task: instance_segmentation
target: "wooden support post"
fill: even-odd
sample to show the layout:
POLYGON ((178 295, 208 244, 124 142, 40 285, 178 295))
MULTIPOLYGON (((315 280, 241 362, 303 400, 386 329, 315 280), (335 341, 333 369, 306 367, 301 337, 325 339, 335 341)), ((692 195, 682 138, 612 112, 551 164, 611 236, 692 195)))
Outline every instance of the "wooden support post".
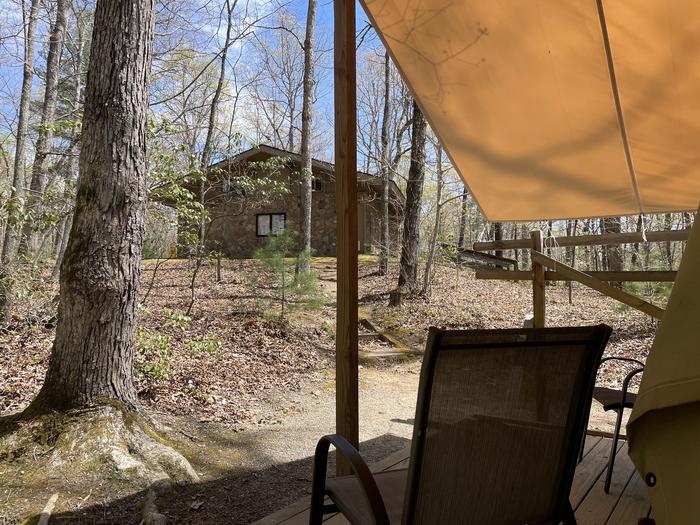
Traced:
MULTIPOLYGON (((358 246, 357 217, 357 160, 356 97, 355 0, 334 0, 334 66, 336 215, 337 223, 336 251, 337 257, 337 309, 336 332, 336 431, 356 447, 359 447, 358 372, 358 298, 357 293, 358 269, 357 250, 358 246)), ((350 465, 341 455, 337 455, 337 475, 347 475, 352 473, 350 465)))
POLYGON ((531 231, 531 258, 533 286, 533 328, 545 328, 545 267, 538 263, 532 255, 536 252, 542 252, 543 248, 542 232, 538 230, 531 231))

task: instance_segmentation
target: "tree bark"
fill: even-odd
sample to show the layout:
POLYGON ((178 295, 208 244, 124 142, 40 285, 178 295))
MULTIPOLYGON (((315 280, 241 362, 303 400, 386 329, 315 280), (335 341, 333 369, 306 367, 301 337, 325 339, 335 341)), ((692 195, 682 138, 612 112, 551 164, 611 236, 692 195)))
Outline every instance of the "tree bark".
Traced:
POLYGON ((61 410, 98 404, 105 399, 113 399, 133 407, 137 402, 132 373, 135 314, 140 273, 146 197, 146 153, 148 89, 152 48, 155 0, 99 0, 96 6, 84 111, 78 189, 73 224, 60 275, 60 300, 55 338, 45 382, 28 410, 35 413, 50 410, 61 410))
POLYGON ((9 207, 0 260, 0 324, 5 324, 9 322, 12 308, 12 267, 17 241, 17 225, 21 223, 20 218, 23 214, 26 178, 25 177, 26 147, 33 75, 34 45, 40 0, 32 0, 30 7, 26 28, 24 52, 23 77, 18 116, 17 135, 14 164, 13 181, 10 197, 11 206, 9 207))
MULTIPOLYGON (((604 246, 605 267, 609 271, 623 271, 623 264, 622 251, 619 245, 604 246)), ((603 219, 603 233, 621 233, 621 223, 620 218, 613 217, 603 219)), ((616 282, 608 284, 618 288, 622 288, 622 282, 616 282)))
MULTIPOLYGON (((639 265, 639 252, 640 244, 634 242, 631 257, 631 269, 634 270, 638 269, 639 265)), ((641 233, 643 230, 643 214, 639 214, 637 219, 636 228, 636 232, 641 233)))
POLYGON ((53 139, 53 128, 58 96, 58 88, 59 66, 66 29, 68 11, 71 4, 70 0, 57 0, 56 7, 56 17, 51 31, 46 66, 45 90, 38 138, 35 147, 35 155, 27 204, 28 217, 23 224, 20 242, 20 253, 24 255, 37 250, 35 229, 36 231, 35 219, 41 205, 41 200, 46 187, 46 179, 49 166, 49 155, 53 139))
MULTIPOLYGON (((494 225, 494 239, 495 241, 499 241, 503 240, 503 226, 501 222, 495 222, 494 225)), ((505 253, 501 250, 496 250, 495 255, 499 257, 503 257, 503 253, 505 253)))
POLYGON ((388 273, 388 265, 390 245, 389 200, 390 151, 389 148, 389 129, 391 117, 391 67, 389 54, 386 51, 384 66, 384 90, 383 111, 381 135, 381 154, 382 188, 380 246, 379 269, 379 275, 385 275, 388 273))
MULTIPOLYGON (((673 270, 673 253, 672 244, 670 241, 666 241, 663 243, 664 249, 664 253, 666 260, 668 270, 673 270)), ((673 225, 673 217, 671 213, 665 213, 664 216, 664 223, 663 230, 671 230, 673 225)))
POLYGON ((461 197, 460 216, 459 225, 458 248, 461 248, 465 246, 467 221, 468 213, 467 215, 468 208, 467 210, 468 201, 467 203, 468 196, 467 187, 465 183, 463 186, 463 192, 461 197))
POLYGON ((313 93, 314 87, 314 60, 313 51, 316 8, 317 0, 308 0, 308 6, 304 47, 304 65, 302 115, 301 140, 301 217, 302 221, 301 228, 301 253, 298 259, 298 272, 306 273, 310 271, 312 215, 313 196, 312 185, 313 174, 312 169, 311 142, 313 93))
POLYGON ((411 158, 406 189, 406 203, 404 213, 404 225, 402 239, 402 248, 398 284, 398 288, 410 293, 416 291, 418 266, 418 254, 420 235, 420 211, 424 180, 425 166, 426 122, 422 112, 414 99, 413 106, 411 158))

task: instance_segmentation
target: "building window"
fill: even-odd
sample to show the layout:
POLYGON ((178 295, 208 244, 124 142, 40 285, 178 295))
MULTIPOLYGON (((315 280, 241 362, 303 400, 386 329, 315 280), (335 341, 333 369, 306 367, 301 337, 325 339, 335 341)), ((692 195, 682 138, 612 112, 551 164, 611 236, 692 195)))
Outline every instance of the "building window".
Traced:
POLYGON ((323 191, 323 184, 321 179, 316 177, 315 176, 312 180, 312 191, 317 192, 319 192, 323 191))
POLYGON ((278 234, 285 228, 286 214, 282 213, 275 214, 260 214, 256 215, 256 235, 259 237, 264 237, 278 234))

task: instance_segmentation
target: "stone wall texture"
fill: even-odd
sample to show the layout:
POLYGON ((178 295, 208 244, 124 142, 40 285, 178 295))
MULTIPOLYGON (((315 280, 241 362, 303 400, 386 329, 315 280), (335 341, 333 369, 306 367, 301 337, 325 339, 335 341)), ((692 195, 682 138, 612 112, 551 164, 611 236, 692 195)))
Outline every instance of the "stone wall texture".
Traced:
MULTIPOLYGON (((256 233, 257 215, 285 213, 286 217, 286 227, 299 232, 301 209, 299 172, 285 167, 277 176, 288 188, 289 193, 272 201, 248 207, 244 197, 214 206, 210 210, 212 220, 207 237, 207 244, 210 249, 219 250, 228 258, 252 258, 256 250, 265 244, 267 237, 259 237, 256 233)), ((336 221, 334 184, 333 175, 323 170, 314 170, 314 178, 320 181, 320 188, 313 192, 312 219, 312 250, 314 256, 336 256, 336 221)), ((358 185, 358 252, 363 253, 378 253, 380 238, 380 207, 381 201, 380 186, 362 183, 358 185)), ((397 240, 399 219, 396 206, 390 206, 391 239, 397 240)), ((392 249, 396 248, 396 240, 392 244, 392 249)))

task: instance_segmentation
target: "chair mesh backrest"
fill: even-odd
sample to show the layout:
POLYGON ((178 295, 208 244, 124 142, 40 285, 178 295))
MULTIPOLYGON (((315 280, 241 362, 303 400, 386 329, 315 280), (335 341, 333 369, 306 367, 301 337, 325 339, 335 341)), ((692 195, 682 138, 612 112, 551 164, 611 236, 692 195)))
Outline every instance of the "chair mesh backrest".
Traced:
POLYGON ((559 520, 567 503, 587 410, 590 405, 595 373, 611 328, 602 325, 593 327, 470 331, 446 331, 431 329, 422 370, 403 522, 424 524, 471 523, 480 525, 533 524, 559 520))

